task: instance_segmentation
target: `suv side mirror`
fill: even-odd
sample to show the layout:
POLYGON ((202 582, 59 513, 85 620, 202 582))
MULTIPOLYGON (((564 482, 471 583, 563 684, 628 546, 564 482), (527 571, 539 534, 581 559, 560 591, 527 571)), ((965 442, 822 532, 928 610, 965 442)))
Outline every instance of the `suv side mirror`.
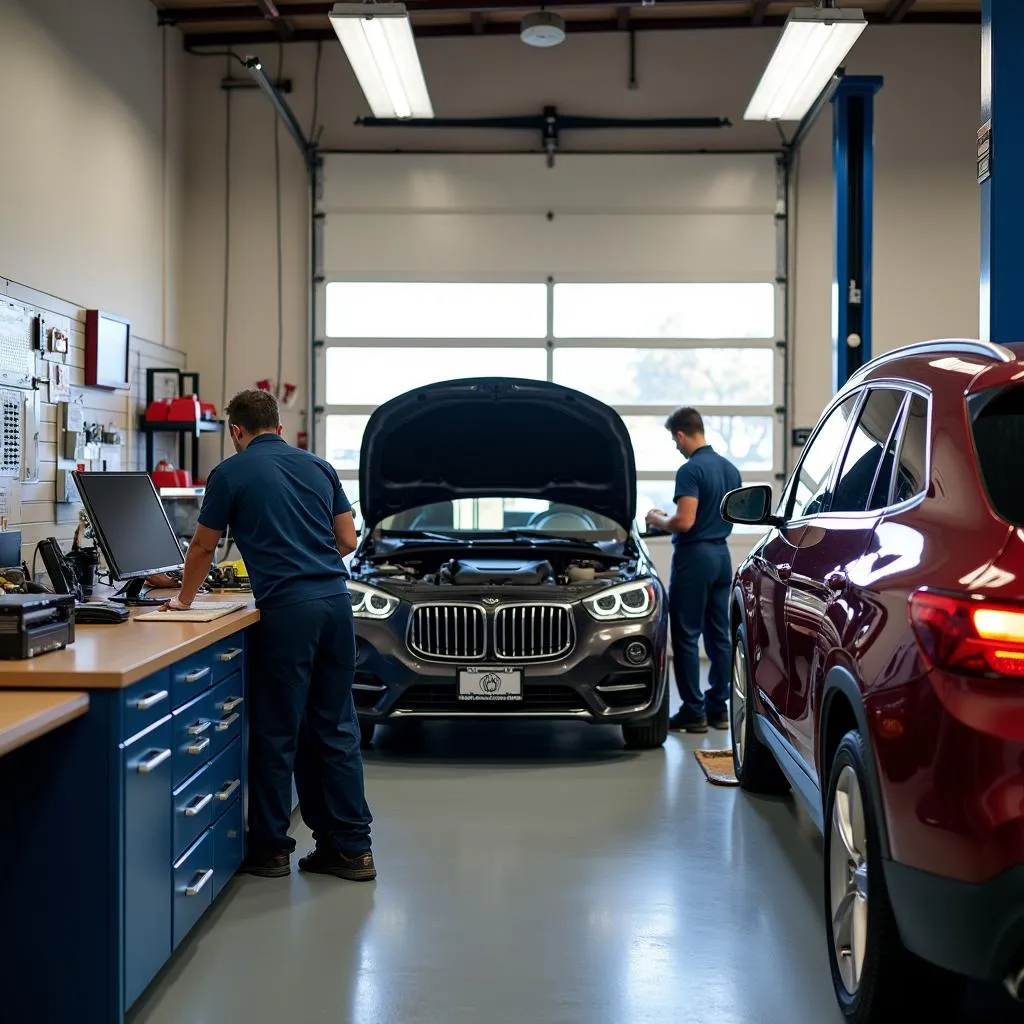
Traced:
POLYGON ((737 489, 726 494, 721 504, 721 516, 728 522, 741 525, 781 525, 782 519, 772 514, 773 491, 768 484, 758 484, 737 489))

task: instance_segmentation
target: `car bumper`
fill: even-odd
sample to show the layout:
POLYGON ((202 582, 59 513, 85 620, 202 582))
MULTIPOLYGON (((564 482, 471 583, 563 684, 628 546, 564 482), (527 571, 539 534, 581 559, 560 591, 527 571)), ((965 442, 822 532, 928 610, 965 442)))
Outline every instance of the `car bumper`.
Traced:
POLYGON ((1024 865, 1012 868, 984 883, 969 883, 943 877, 888 860, 885 864, 885 875, 889 896, 904 945, 923 959, 954 972, 981 979, 1000 980, 1024 966, 1024 865))
POLYGON ((357 622, 357 658, 354 696, 360 718, 373 722, 412 717, 523 717, 628 724, 648 718, 660 705, 667 683, 667 625, 661 616, 645 622, 606 626, 580 637, 572 653, 556 661, 528 662, 506 666, 522 670, 523 699, 510 701, 463 701, 458 696, 458 673, 460 668, 493 666, 494 662, 462 664, 421 659, 413 654, 403 640, 383 623, 357 622), (639 638, 649 647, 649 658, 643 665, 633 666, 624 657, 625 645, 639 638))

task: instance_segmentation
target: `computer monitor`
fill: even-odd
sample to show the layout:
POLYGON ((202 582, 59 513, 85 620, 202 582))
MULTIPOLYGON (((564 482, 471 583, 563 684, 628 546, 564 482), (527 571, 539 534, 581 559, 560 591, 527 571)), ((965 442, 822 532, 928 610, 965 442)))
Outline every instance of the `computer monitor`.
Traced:
POLYGON ((145 577, 183 567, 184 560, 180 544, 169 522, 151 478, 145 472, 75 472, 73 476, 92 526, 96 539, 114 579, 128 582, 115 599, 128 604, 161 604, 158 600, 141 598, 145 577))

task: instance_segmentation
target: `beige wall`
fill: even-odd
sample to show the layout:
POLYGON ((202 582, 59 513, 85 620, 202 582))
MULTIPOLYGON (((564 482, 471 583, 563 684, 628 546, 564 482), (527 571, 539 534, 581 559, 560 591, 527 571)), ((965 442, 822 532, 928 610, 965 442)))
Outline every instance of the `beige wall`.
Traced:
MULTIPOLYGON (((980 227, 976 165, 976 135, 980 97, 980 29, 917 27, 866 32, 847 69, 852 74, 884 74, 885 84, 876 99, 873 335, 875 355, 910 342, 937 337, 978 337, 980 227)), ((796 311, 793 425, 812 425, 831 392, 831 305, 833 210, 831 117, 818 124, 801 152, 796 188, 796 311)))
MULTIPOLYGON (((125 439, 122 464, 138 466, 141 444, 135 428, 145 367, 184 365, 175 313, 180 299, 179 257, 182 233, 183 99, 182 72, 185 62, 177 35, 158 30, 151 6, 136 0, 6 0, 0 4, 0 231, 0 294, 31 316, 43 312, 51 324, 70 332, 71 348, 67 361, 76 399, 84 406, 86 420, 116 424, 125 439), (84 389, 84 309, 95 307, 132 319, 132 367, 138 385, 129 393, 84 389)), ((23 527, 25 553, 30 559, 35 540, 52 534, 68 541, 74 528, 76 510, 54 505, 57 456, 56 408, 46 403, 46 386, 42 390, 39 482, 16 484, 0 480, 16 510, 8 525, 23 527)))
MULTIPOLYGON (((849 72, 883 74, 887 82, 877 101, 877 158, 875 242, 875 351, 927 336, 978 333, 978 208, 974 169, 974 137, 978 110, 980 31, 974 28, 896 27, 870 29, 858 44, 849 72)), ((741 122, 744 107, 777 37, 777 30, 638 34, 638 89, 628 90, 627 41, 621 34, 571 37, 562 47, 542 53, 512 38, 425 40, 419 45, 435 108, 440 115, 527 114, 553 103, 566 113, 630 116, 726 115, 737 124, 720 132, 567 132, 564 149, 708 147, 774 147, 775 128, 741 122)), ((232 95, 232 251, 227 391, 275 374, 277 341, 273 143, 274 114, 261 93, 245 92, 232 95)), ((187 269, 184 332, 189 358, 216 392, 220 383, 223 256, 224 126, 223 60, 188 57, 187 269)), ((831 117, 824 118, 805 145, 797 181, 793 425, 812 424, 831 390, 830 303, 832 264, 831 117)), ((529 134, 481 131, 398 131, 357 127, 353 120, 367 111, 339 46, 328 42, 323 49, 319 114, 324 148, 526 149, 536 144, 529 134)), ((301 161, 289 138, 282 132, 285 284, 285 378, 305 384, 308 267, 307 196, 301 161)), ((295 83, 289 99, 304 125, 312 126, 314 47, 286 46, 284 75, 295 83)), ((257 55, 273 70, 278 59, 277 46, 257 55)), ((291 433, 300 426, 297 412, 288 423, 291 433)))

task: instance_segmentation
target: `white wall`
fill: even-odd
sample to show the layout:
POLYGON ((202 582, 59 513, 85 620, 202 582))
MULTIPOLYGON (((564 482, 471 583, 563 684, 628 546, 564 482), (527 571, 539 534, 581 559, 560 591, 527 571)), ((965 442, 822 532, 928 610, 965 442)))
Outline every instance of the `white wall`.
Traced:
MULTIPOLYGON (((923 336, 977 333, 979 227, 974 145, 980 82, 980 30, 972 27, 872 27, 857 45, 849 72, 884 74, 887 82, 877 101, 875 296, 875 351, 923 336)), ((535 113, 551 102, 567 113, 633 116, 726 115, 737 124, 719 132, 576 132, 563 136, 564 150, 773 147, 778 140, 773 127, 742 124, 742 111, 777 38, 777 30, 642 33, 638 34, 638 90, 628 90, 627 38, 617 34, 570 37, 564 46, 543 53, 523 46, 515 37, 422 40, 420 50, 436 111, 447 116, 535 113)), ((276 373, 277 343, 273 143, 274 115, 262 93, 233 94, 232 223, 227 392, 276 373)), ((187 205, 184 335, 189 358, 216 392, 220 384, 224 214, 224 60, 189 57, 187 205)), ((816 128, 802 156, 798 180, 793 425, 812 424, 831 391, 831 362, 832 184, 829 117, 816 128)), ((532 135, 487 131, 402 131, 361 128, 352 121, 367 112, 339 46, 325 43, 319 109, 322 146, 352 149, 529 149, 537 144, 532 135)), ((308 197, 301 162, 288 137, 282 133, 285 291, 285 378, 305 385, 308 267, 308 197)), ((304 124, 312 125, 314 47, 285 46, 284 75, 295 83, 289 101, 304 124)), ((259 55, 272 70, 278 58, 275 48, 259 55)), ((287 423, 292 434, 300 427, 297 413, 287 423)))
MULTIPOLYGON (((176 311, 180 299, 179 256, 182 232, 183 106, 182 70, 185 64, 177 35, 158 30, 151 5, 135 0, 6 0, 0 4, 0 233, 0 294, 71 333, 70 378, 90 420, 115 423, 125 436, 124 464, 138 464, 138 437, 134 430, 140 391, 112 394, 84 388, 84 309, 100 308, 132 319, 132 370, 137 379, 146 366, 182 366, 176 311)), ((41 481, 20 487, 21 513, 10 526, 23 526, 25 551, 29 558, 36 539, 47 535, 69 539, 74 524, 56 525, 53 484, 57 466, 55 408, 43 403, 41 481)))

